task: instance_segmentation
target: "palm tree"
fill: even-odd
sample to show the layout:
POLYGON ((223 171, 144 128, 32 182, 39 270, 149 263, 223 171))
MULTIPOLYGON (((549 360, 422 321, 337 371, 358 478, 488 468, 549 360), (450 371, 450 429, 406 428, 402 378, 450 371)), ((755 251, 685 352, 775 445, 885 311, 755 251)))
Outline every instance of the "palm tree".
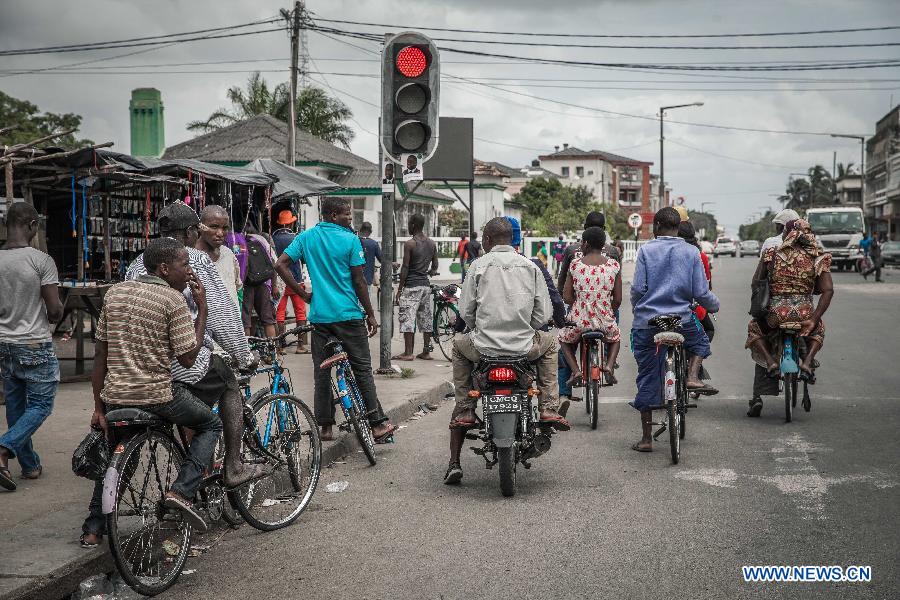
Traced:
MULTIPOLYGON (((232 105, 231 110, 221 108, 212 113, 206 121, 191 121, 186 127, 190 131, 210 132, 260 114, 267 114, 285 121, 289 120, 290 95, 287 83, 281 83, 270 89, 268 84, 257 71, 250 76, 245 89, 235 86, 228 89, 227 96, 232 105)), ((302 89, 298 95, 296 111, 298 127, 322 139, 348 148, 355 134, 345 121, 352 119, 352 111, 339 99, 331 96, 320 88, 310 86, 302 89)))
POLYGON ((803 179, 795 179, 791 178, 783 195, 779 197, 779 201, 787 208, 791 208, 795 210, 803 209, 808 205, 809 191, 809 184, 807 180, 803 179))
POLYGON ((854 166, 855 166, 853 162, 850 162, 845 165, 844 163, 837 163, 836 179, 840 179, 852 174, 854 174, 855 169, 854 166))

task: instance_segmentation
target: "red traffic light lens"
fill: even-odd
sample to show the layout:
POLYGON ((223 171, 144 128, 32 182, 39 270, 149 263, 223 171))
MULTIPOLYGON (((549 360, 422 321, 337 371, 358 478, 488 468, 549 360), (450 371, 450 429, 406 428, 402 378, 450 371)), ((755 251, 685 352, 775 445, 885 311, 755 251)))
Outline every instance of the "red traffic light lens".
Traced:
POLYGON ((420 76, 426 68, 428 62, 425 54, 420 48, 413 46, 407 46, 398 53, 396 59, 396 65, 399 72, 405 76, 411 78, 420 76))

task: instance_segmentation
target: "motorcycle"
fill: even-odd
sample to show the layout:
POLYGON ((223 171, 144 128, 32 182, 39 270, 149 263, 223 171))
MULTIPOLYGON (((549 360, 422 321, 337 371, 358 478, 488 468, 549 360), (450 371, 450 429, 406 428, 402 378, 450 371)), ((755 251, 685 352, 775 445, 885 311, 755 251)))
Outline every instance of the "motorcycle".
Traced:
POLYGON ((481 441, 484 446, 471 448, 474 452, 484 458, 487 470, 498 466, 502 496, 512 497, 516 491, 516 469, 519 462, 527 469, 531 468, 530 460, 549 451, 554 430, 550 425, 538 421, 537 399, 540 393, 535 384, 536 374, 534 366, 523 357, 482 357, 473 373, 474 389, 469 392, 472 397, 480 399, 482 417, 477 419, 477 432, 471 431, 466 434, 467 439, 481 441))

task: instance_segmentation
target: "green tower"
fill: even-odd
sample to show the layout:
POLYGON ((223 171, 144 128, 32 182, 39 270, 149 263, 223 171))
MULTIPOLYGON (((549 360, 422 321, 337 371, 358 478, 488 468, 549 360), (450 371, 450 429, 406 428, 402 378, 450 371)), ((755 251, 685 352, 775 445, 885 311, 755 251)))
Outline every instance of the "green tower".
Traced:
POLYGON ((160 91, 154 88, 137 88, 132 91, 131 99, 129 108, 130 112, 131 154, 137 156, 160 157, 165 150, 163 105, 160 91))

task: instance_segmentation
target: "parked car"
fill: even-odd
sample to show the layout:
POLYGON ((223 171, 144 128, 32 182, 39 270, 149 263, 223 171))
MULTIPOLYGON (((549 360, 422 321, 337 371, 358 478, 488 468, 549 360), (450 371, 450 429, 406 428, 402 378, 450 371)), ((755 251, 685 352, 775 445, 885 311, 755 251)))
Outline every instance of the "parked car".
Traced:
POLYGON ((717 257, 724 254, 726 254, 736 258, 738 250, 736 241, 730 238, 725 237, 721 237, 717 239, 714 249, 714 256, 717 257))
POLYGON ((882 257, 885 265, 896 265, 900 266, 900 241, 889 241, 884 244, 882 248, 882 257))
POLYGON ((760 243, 756 240, 746 240, 740 242, 739 251, 739 256, 759 256, 761 248, 760 243))

